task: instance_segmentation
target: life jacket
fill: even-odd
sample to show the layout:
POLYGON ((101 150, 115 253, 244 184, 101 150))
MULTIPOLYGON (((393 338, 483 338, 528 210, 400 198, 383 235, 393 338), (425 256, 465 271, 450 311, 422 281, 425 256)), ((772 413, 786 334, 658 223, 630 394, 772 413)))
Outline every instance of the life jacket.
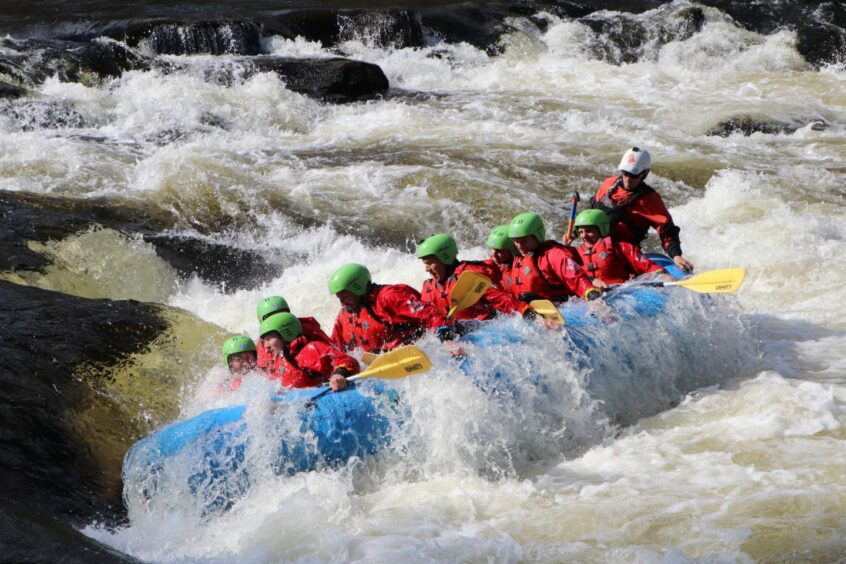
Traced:
MULTIPOLYGON (((462 272, 467 271, 478 272, 493 280, 499 267, 489 264, 485 261, 459 261, 451 272, 447 272, 448 276, 444 283, 437 282, 433 277, 424 281, 421 292, 421 300, 425 303, 430 304, 446 315, 451 307, 450 298, 450 293, 462 272)), ((493 304, 483 296, 477 303, 456 313, 454 319, 467 320, 472 319, 483 320, 490 319, 496 315, 497 310, 493 304)), ((490 288, 486 293, 491 292, 490 288)))
POLYGON ((594 195, 589 202, 592 209, 600 209, 608 215, 611 225, 622 223, 629 234, 623 240, 630 240, 633 244, 638 245, 646 238, 649 226, 639 226, 628 220, 624 211, 638 200, 656 191, 645 183, 641 182, 637 189, 622 200, 616 201, 611 198, 623 185, 623 176, 607 178, 596 193, 600 195, 605 189, 605 193, 598 201, 594 195))
POLYGON ((564 249, 569 253, 577 255, 571 259, 578 263, 578 255, 572 248, 551 240, 542 243, 535 251, 526 256, 515 256, 511 272, 512 282, 510 286, 510 292, 520 300, 521 296, 536 295, 544 299, 549 299, 553 301, 564 301, 575 294, 561 281, 548 279, 538 267, 537 259, 550 249, 556 247, 564 249))
POLYGON ((598 278, 605 282, 610 284, 623 283, 631 277, 632 273, 624 257, 620 255, 611 237, 607 236, 596 243, 590 250, 583 244, 577 248, 583 263, 582 267, 588 274, 590 278, 598 278))
POLYGON ((511 271, 512 264, 505 265, 495 262, 493 258, 489 258, 482 261, 482 262, 493 270, 494 275, 491 279, 493 284, 498 286, 504 290, 510 292, 509 288, 512 284, 511 271))
MULTIPOLYGON (((331 339, 322 329, 318 321, 312 317, 297 317, 301 324, 303 335, 307 337, 309 341, 321 341, 334 346, 334 344, 331 339)), ((259 337, 256 341, 257 367, 263 369, 267 368, 272 359, 263 345, 263 340, 259 337)))
POLYGON ((341 346, 342 350, 352 350, 358 348, 368 352, 376 352, 387 351, 415 341, 423 334, 425 327, 418 323, 404 322, 394 323, 378 315, 374 310, 372 302, 376 297, 376 293, 384 288, 390 290, 386 286, 374 285, 374 289, 366 295, 358 312, 352 313, 342 310, 338 315, 333 333, 333 337, 340 335, 334 344, 341 346))
POLYGON ((270 364, 268 371, 268 378, 274 380, 281 380, 282 386, 298 388, 316 387, 329 380, 334 367, 332 353, 338 351, 325 343, 318 341, 310 341, 306 336, 302 335, 282 348, 282 354, 278 355, 270 364))

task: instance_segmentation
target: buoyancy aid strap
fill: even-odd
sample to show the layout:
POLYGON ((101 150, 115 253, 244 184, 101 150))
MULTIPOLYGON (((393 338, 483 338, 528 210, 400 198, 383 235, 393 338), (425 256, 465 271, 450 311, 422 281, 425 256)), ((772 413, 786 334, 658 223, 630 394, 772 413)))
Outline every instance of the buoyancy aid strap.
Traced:
MULTIPOLYGON (((604 243, 604 249, 606 253, 606 257, 601 260, 606 260, 608 256, 613 256, 620 260, 625 261, 624 257, 620 255, 610 235, 601 239, 590 249, 581 252, 581 254, 587 257, 590 257, 594 255, 598 252, 596 247, 600 243, 604 243)), ((589 262, 582 265, 587 271, 592 272, 598 270, 598 266, 593 262, 589 262)))

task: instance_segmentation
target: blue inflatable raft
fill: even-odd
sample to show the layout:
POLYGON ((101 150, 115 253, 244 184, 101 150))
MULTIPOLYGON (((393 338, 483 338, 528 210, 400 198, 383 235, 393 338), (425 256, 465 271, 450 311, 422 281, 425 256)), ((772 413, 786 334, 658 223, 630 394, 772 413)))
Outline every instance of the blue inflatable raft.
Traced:
MULTIPOLYGON (((324 394, 325 388, 294 390, 274 398, 267 418, 258 417, 264 432, 274 437, 273 442, 280 446, 270 462, 276 474, 291 474, 344 464, 353 457, 361 458, 379 452, 391 443, 391 427, 402 423, 397 408, 399 397, 396 391, 378 380, 367 379, 353 384, 344 392, 324 394)), ((179 466, 178 474, 194 496, 202 500, 203 508, 225 508, 240 497, 250 484, 248 457, 253 431, 249 425, 245 406, 239 405, 204 412, 190 419, 165 426, 132 446, 124 460, 123 473, 126 497, 130 486, 149 499, 159 491, 162 483, 172 483, 168 476, 168 466, 179 466)), ((664 308, 666 297, 662 291, 644 286, 628 286, 610 293, 604 299, 617 320, 656 316, 664 308)), ((579 300, 572 300, 559 308, 566 321, 566 333, 576 348, 586 354, 595 344, 590 329, 607 320, 589 304, 579 300)), ((521 342, 526 339, 503 328, 501 322, 484 323, 461 339, 482 347, 521 342)), ((672 272, 675 267, 669 259, 651 256, 672 272)), ((462 365, 463 371, 472 375, 474 359, 467 359, 462 365)), ((566 356, 578 364, 577 354, 566 356)))
POLYGON ((278 451, 272 457, 273 471, 278 474, 293 474, 326 466, 342 465, 353 457, 363 457, 381 451, 390 441, 391 414, 396 410, 398 394, 379 380, 370 379, 352 383, 343 392, 323 394, 326 388, 298 389, 274 397, 265 416, 246 417, 247 406, 239 405, 206 411, 192 418, 165 426, 132 446, 123 461, 124 496, 131 484, 141 489, 148 499, 157 493, 168 471, 167 465, 181 466, 177 473, 188 477, 187 484, 192 494, 201 499, 205 509, 226 508, 250 486, 250 477, 245 462, 253 436, 248 420, 258 424, 262 432, 278 439, 278 451))

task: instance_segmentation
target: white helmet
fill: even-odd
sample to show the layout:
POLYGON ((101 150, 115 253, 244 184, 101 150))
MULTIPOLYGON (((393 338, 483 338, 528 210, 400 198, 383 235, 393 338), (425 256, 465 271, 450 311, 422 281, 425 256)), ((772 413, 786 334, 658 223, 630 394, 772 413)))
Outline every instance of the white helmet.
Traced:
POLYGON ((647 150, 636 147, 633 147, 626 151, 623 156, 619 166, 619 170, 635 175, 638 175, 651 167, 651 159, 647 150))

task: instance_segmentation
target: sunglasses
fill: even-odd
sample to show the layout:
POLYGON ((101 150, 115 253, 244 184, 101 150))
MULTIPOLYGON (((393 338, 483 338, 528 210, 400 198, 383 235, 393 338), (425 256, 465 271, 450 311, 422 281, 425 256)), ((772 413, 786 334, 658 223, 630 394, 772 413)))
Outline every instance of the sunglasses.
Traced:
POLYGON ((631 178, 638 177, 641 175, 639 174, 634 174, 626 171, 622 171, 623 176, 631 178))

